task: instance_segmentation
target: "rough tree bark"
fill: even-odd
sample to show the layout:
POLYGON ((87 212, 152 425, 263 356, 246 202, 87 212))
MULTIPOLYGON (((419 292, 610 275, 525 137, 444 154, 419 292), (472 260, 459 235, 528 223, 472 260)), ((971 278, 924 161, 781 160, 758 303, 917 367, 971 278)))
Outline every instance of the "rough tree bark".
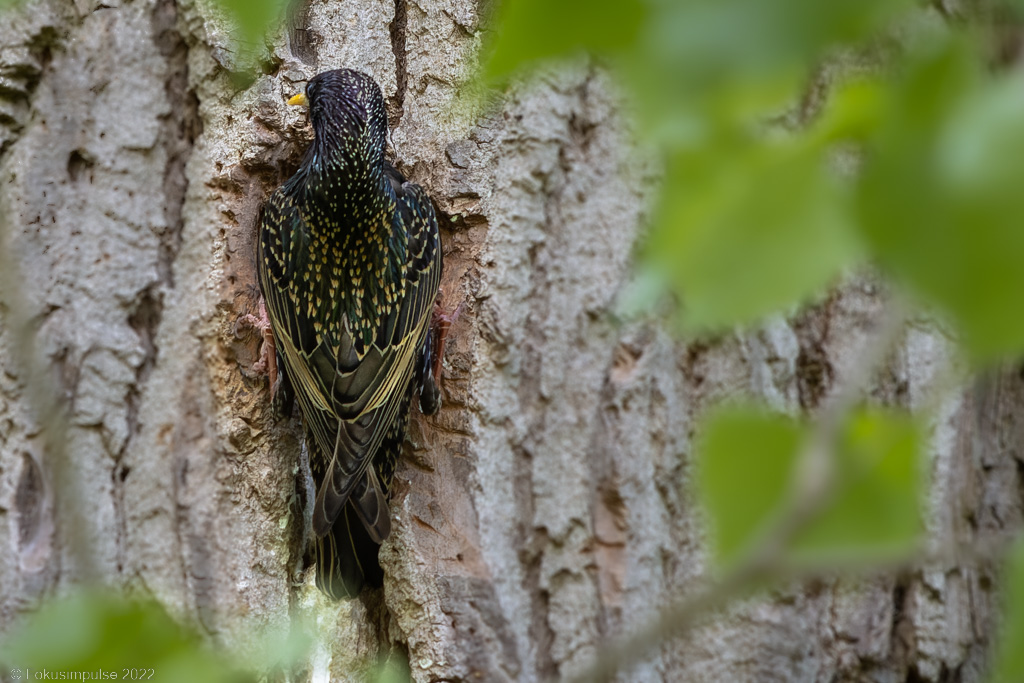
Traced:
MULTIPOLYGON (((88 515, 81 521, 104 580, 155 597, 221 643, 244 648, 251 633, 310 614, 318 643, 300 678, 358 680, 375 657, 394 648, 407 653, 415 681, 534 681, 578 671, 608 639, 644 623, 671 596, 695 590, 706 573, 701 526, 686 488, 695 416, 720 397, 752 393, 789 412, 813 411, 842 379, 856 348, 870 336, 884 304, 884 288, 869 276, 852 278, 817 307, 711 343, 680 341, 655 320, 615 323, 610 309, 626 281, 655 175, 624 151, 629 136, 607 77, 584 64, 515 88, 476 117, 459 116, 451 105, 477 57, 489 3, 472 0, 328 0, 301 4, 271 42, 271 56, 254 82, 243 83, 224 22, 196 0, 34 0, 0 19, 0 197, 9 229, 4 246, 20 265, 22 290, 71 419, 68 447, 88 515), (401 170, 428 189, 442 213, 447 265, 443 290, 448 307, 467 302, 447 355, 445 405, 437 418, 416 417, 395 492, 393 535, 382 548, 386 587, 362 600, 330 603, 301 575, 305 493, 298 421, 273 421, 265 380, 249 373, 259 339, 236 336, 234 321, 255 306, 254 221, 261 201, 294 169, 310 133, 301 112, 283 104, 312 74, 342 65, 368 71, 386 91, 401 170)), ((668 642, 622 681, 977 681, 983 668, 996 604, 992 571, 953 564, 867 580, 831 579, 791 586, 731 607, 688 636, 668 642)), ((1024 380, 1014 368, 945 396, 933 429, 928 524, 936 538, 1018 529, 1024 504, 1024 380)), ((0 327, 0 629, 77 577, 59 516, 45 439, 25 397, 24 378, 10 357, 11 330, 0 327)), ((871 393, 883 403, 919 408, 952 350, 941 329, 916 320, 871 393)))

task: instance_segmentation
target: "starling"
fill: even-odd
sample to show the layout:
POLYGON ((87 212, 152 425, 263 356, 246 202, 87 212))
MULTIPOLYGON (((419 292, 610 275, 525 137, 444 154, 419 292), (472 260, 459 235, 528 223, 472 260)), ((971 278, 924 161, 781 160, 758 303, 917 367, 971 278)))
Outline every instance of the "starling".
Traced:
POLYGON ((306 445, 316 490, 312 524, 317 587, 334 598, 355 596, 365 583, 381 585, 378 546, 390 533, 388 493, 405 434, 411 400, 420 389, 425 412, 436 410, 437 388, 430 348, 438 346, 435 334, 428 334, 440 283, 442 257, 437 220, 430 200, 422 188, 408 181, 384 158, 387 120, 380 88, 368 75, 344 68, 322 73, 309 80, 305 92, 290 99, 288 104, 307 104, 315 138, 296 173, 267 200, 260 223, 258 273, 278 357, 304 417, 306 445))

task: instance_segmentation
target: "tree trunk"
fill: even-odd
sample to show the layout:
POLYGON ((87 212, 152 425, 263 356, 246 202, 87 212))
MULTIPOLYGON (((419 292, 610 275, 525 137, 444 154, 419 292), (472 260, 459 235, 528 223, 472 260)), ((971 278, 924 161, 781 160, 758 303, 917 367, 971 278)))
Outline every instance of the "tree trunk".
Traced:
MULTIPOLYGON (((645 624, 670 598, 700 589, 707 570, 701 523, 688 487, 693 429, 701 411, 718 398, 752 393, 789 412, 813 411, 837 384, 879 318, 885 291, 872 276, 856 277, 801 315, 708 343, 682 341, 657 319, 616 322, 613 307, 626 282, 657 174, 631 155, 616 92, 602 72, 582 63, 510 90, 471 116, 455 101, 478 56, 487 9, 470 0, 332 0, 295 7, 256 80, 246 83, 225 22, 194 0, 34 0, 0 19, 0 201, 8 217, 5 248, 20 267, 21 292, 69 414, 70 467, 85 511, 78 523, 103 580, 151 596, 229 647, 252 647, 252 633, 303 623, 318 639, 300 680, 358 680, 379 655, 406 651, 414 681, 536 681, 580 671, 607 641, 645 624), (310 136, 304 111, 284 105, 312 74, 342 65, 367 71, 380 83, 388 101, 398 168, 427 189, 440 208, 446 259, 443 293, 446 308, 465 302, 445 359, 444 409, 434 418, 414 416, 407 456, 396 477, 393 533, 381 549, 385 589, 343 603, 325 600, 302 569, 307 493, 299 420, 274 420, 265 379, 250 372, 260 340, 234 323, 256 307, 255 222, 261 201, 294 170, 310 136)), ((996 578, 990 569, 952 563, 908 573, 797 584, 733 605, 621 676, 622 681, 978 681, 983 673, 994 619, 996 578)), ((1014 368, 941 399, 930 450, 929 529, 935 539, 1019 529, 1024 501, 1024 381, 1014 368)), ((0 334, 0 629, 80 575, 55 493, 53 466, 5 325, 0 334)), ((879 402, 921 408, 953 350, 940 328, 917 320, 871 393, 879 402)))

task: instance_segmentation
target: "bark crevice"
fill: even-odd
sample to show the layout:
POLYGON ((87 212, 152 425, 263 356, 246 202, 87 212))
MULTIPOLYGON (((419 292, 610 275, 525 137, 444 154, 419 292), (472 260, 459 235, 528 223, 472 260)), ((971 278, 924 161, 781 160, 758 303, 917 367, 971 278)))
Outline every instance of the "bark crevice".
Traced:
POLYGON ((407 63, 407 50, 408 0, 395 0, 395 15, 389 26, 389 31, 392 49, 395 59, 396 91, 394 95, 388 99, 388 116, 390 128, 393 130, 399 126, 404 113, 404 104, 408 82, 407 63))

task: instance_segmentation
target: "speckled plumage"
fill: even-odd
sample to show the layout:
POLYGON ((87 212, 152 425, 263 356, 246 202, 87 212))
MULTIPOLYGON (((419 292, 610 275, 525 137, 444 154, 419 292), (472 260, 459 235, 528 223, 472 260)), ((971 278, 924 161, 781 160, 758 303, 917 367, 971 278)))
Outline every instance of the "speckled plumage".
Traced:
POLYGON ((336 598, 356 595, 365 580, 379 582, 378 545, 391 531, 387 495, 406 429, 409 405, 415 391, 442 266, 438 228, 431 202, 419 186, 407 182, 384 158, 387 119, 379 86, 367 75, 346 69, 322 73, 310 80, 305 90, 315 137, 297 173, 270 196, 260 225, 258 273, 277 349, 303 414, 311 468, 316 487, 313 526, 318 587, 336 598))

